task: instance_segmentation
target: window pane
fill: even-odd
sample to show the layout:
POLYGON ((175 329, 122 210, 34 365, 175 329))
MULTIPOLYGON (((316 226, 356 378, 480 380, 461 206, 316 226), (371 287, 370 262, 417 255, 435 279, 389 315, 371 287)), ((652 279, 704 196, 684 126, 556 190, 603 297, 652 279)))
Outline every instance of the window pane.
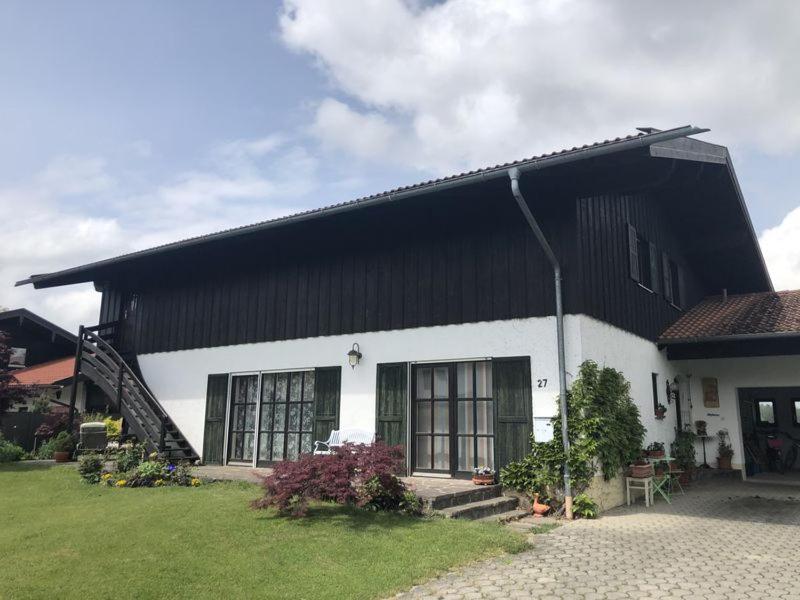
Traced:
POLYGON ((475 364, 476 374, 476 396, 479 398, 492 398, 492 376, 491 361, 483 361, 475 364))
POLYGON ((245 406, 239 405, 234 405, 234 420, 233 418, 234 425, 234 429, 239 430, 243 430, 245 422, 245 406))
POLYGON ((284 431, 285 427, 286 404, 274 404, 275 411, 274 418, 274 431, 284 431))
POLYGON ((469 436, 470 437, 458 437, 458 471, 471 471, 474 467, 473 437, 469 436))
POLYGON ((473 401, 458 401, 458 433, 463 434, 471 434, 474 432, 473 425, 473 401))
POLYGON ((438 401, 434 403, 434 432, 439 433, 449 433, 449 401, 438 401))
POLYGON ((477 415, 477 434, 493 434, 493 420, 492 401, 476 401, 477 415))
POLYGON ((493 438, 489 437, 480 437, 478 440, 478 453, 477 460, 479 468, 485 466, 485 467, 494 468, 493 445, 493 438))
POLYGON ((449 437, 445 436, 434 436, 434 461, 433 468, 437 470, 450 470, 449 437))
POLYGON ((259 460, 267 461, 270 460, 271 438, 271 434, 267 433, 261 433, 259 437, 259 454, 258 456, 259 460))
POLYGON ((257 404, 254 403, 245 405, 245 429, 251 431, 255 429, 256 410, 257 404))
POLYGON ((232 433, 231 443, 230 458, 232 460, 241 460, 242 458, 241 450, 242 438, 242 434, 238 433, 232 433))
POLYGON ((417 402, 416 431, 422 433, 429 433, 431 430, 431 401, 424 401, 422 402, 417 402))
POLYGON ((457 398, 473 398, 473 363, 469 362, 457 364, 457 398))
POLYGON ((304 373, 304 381, 303 402, 313 402, 314 398, 315 372, 309 371, 304 373))
POLYGON ((313 429, 313 403, 308 402, 302 404, 302 431, 311 432, 313 429))
POLYGON ((312 434, 308 434, 304 433, 301 437, 301 453, 310 453, 312 450, 313 442, 313 438, 312 434))
POLYGON ((759 420, 763 423, 774 424, 775 422, 774 409, 773 400, 769 400, 765 401, 758 401, 759 420))
POLYGON ((262 374, 262 391, 261 402, 272 402, 273 400, 275 380, 275 374, 262 374))
POLYGON ((243 460, 252 461, 253 457, 254 443, 254 433, 244 433, 244 441, 243 460))
POLYGON ((283 459, 284 434, 274 434, 273 438, 272 453, 272 460, 277 461, 283 459))
POLYGON ((417 436, 416 441, 416 467, 422 469, 431 469, 431 440, 430 436, 417 436))
POLYGON ((288 373, 279 373, 276 377, 276 387, 275 402, 285 402, 287 397, 288 373))
POLYGON ((800 400, 793 400, 794 416, 795 424, 800 424, 800 400))
POLYGON ((427 399, 431 398, 431 368, 421 368, 417 370, 417 398, 422 399, 427 399))
POLYGON ((300 409, 301 405, 298 403, 292 403, 288 405, 289 407, 289 415, 287 431, 300 431, 300 409))
POLYGON ((299 453, 299 448, 300 434, 287 434, 287 454, 286 456, 287 460, 297 460, 299 453))
POLYGON ((449 398, 449 375, 447 367, 436 367, 434 370, 434 398, 449 398))
POLYGON ((260 419, 261 423, 260 428, 263 431, 271 431, 273 427, 273 404, 269 403, 269 404, 261 404, 261 410, 260 419))
POLYGON ((298 402, 301 400, 302 390, 302 386, 303 372, 294 372, 291 373, 290 398, 289 398, 291 402, 298 402))

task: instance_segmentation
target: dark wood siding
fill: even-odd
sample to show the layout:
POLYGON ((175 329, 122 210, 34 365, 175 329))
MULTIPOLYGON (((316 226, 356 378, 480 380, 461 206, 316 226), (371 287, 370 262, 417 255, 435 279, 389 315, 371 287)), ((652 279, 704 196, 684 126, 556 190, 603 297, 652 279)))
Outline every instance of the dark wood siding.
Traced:
POLYGON ((584 313, 654 341, 682 312, 663 294, 662 252, 679 265, 685 279, 682 303, 686 307, 693 306, 707 293, 684 254, 679 232, 680 224, 673 222, 666 207, 647 192, 633 194, 615 193, 582 198, 577 201, 577 219, 580 242, 581 269, 583 274, 582 299, 584 313), (656 249, 653 264, 657 269, 655 290, 648 290, 633 279, 631 264, 631 227, 656 249))

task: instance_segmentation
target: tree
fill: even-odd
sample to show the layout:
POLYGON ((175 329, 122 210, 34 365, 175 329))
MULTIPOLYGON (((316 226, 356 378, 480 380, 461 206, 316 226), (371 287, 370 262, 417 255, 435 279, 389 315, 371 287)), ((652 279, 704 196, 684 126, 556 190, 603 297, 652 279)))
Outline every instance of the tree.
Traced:
POLYGON ((7 411, 13 402, 23 399, 27 395, 28 391, 27 387, 19 385, 18 382, 9 366, 11 354, 10 338, 7 333, 0 331, 0 415, 7 411))

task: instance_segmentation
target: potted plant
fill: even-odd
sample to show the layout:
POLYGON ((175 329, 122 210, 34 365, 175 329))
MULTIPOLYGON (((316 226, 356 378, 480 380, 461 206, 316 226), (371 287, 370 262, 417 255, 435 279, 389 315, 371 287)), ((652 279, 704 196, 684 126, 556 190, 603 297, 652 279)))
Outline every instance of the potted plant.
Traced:
POLYGON ((659 420, 663 420, 665 417, 667 410, 666 406, 662 405, 664 404, 659 403, 657 408, 655 412, 655 418, 659 420))
POLYGON ((648 457, 655 458, 661 458, 665 456, 665 450, 664 443, 660 442, 653 442, 644 449, 648 457))
POLYGON ((729 433, 725 428, 718 431, 719 442, 718 447, 718 456, 717 460, 719 469, 731 470, 731 460, 734 452, 732 446, 729 442, 729 433))
POLYGON ((689 483, 696 463, 695 446, 696 435, 691 429, 691 425, 687 425, 684 430, 677 432, 675 441, 671 445, 671 455, 675 458, 675 462, 678 468, 683 472, 679 477, 681 484, 684 485, 689 483))
POLYGON ((74 441, 71 435, 67 431, 62 431, 52 440, 53 457, 56 462, 67 462, 70 460, 72 452, 74 448, 74 441))
POLYGON ((640 458, 634 463, 629 466, 630 477, 637 478, 642 478, 651 477, 654 473, 652 465, 645 460, 640 458))
POLYGON ((475 485, 493 485, 495 481, 495 471, 488 467, 478 467, 473 470, 472 480, 475 485))
POLYGON ((702 437, 707 436, 707 425, 706 421, 702 420, 695 421, 696 432, 697 436, 702 437))

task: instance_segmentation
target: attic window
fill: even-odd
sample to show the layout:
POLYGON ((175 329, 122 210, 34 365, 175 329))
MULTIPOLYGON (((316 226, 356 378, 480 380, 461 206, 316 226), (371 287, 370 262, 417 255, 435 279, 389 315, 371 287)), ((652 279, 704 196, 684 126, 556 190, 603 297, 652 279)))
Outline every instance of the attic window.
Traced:
POLYGON ((630 277, 647 289, 657 293, 659 292, 660 283, 658 263, 658 254, 655 245, 643 237, 632 225, 628 225, 628 236, 630 277))
POLYGON ((678 264, 667 255, 667 253, 662 253, 662 266, 664 297, 675 306, 679 308, 683 308, 683 274, 681 269, 678 264))

